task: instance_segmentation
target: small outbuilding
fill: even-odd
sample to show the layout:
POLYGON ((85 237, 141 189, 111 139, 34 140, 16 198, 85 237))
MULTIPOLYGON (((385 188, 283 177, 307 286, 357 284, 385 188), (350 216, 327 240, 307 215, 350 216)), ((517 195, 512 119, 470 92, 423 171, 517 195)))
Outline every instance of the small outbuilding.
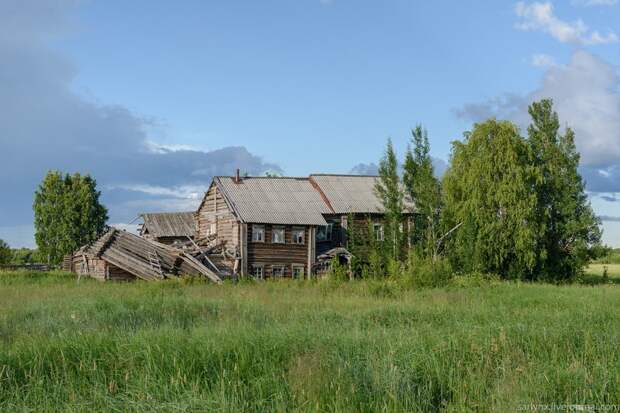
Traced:
POLYGON ((164 213, 142 213, 139 217, 143 219, 143 223, 139 227, 139 233, 142 237, 168 245, 181 244, 186 243, 189 238, 194 239, 197 228, 195 214, 194 212, 168 212, 164 213))

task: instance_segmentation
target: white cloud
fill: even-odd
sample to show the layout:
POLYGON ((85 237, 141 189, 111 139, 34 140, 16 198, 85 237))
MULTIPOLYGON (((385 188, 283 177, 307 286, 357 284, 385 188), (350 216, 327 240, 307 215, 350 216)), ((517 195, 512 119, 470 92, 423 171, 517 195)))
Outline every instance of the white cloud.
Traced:
POLYGON ((162 196, 183 199, 193 199, 191 200, 201 199, 207 188, 207 185, 185 185, 173 187, 167 187, 143 184, 127 184, 129 185, 106 186, 105 188, 108 190, 120 189, 128 191, 137 192, 149 195, 162 196))
POLYGON ((173 152, 187 151, 202 152, 207 152, 209 151, 191 145, 181 144, 163 144, 155 142, 149 140, 145 140, 145 145, 147 152, 155 154, 165 154, 173 152))
POLYGON ((554 15, 553 6, 550 2, 536 2, 529 4, 522 2, 518 2, 515 8, 515 13, 521 20, 515 25, 518 29, 526 31, 541 31, 547 33, 560 42, 584 45, 592 45, 618 42, 618 36, 612 31, 608 31, 605 35, 597 31, 591 31, 583 21, 579 19, 574 22, 567 22, 560 19, 554 15))
POLYGON ((595 6, 612 6, 618 3, 618 0, 573 0, 572 4, 578 6, 592 7, 595 6))
POLYGON ((554 58, 551 56, 544 54, 536 54, 532 56, 530 61, 533 66, 540 67, 552 67, 557 65, 554 58))
POLYGON ((583 50, 576 50, 567 65, 556 65, 548 69, 540 86, 525 97, 509 95, 510 99, 495 98, 483 103, 470 103, 454 111, 459 117, 477 121, 493 116, 515 120, 524 129, 530 121, 527 109, 530 102, 546 98, 552 98, 562 124, 572 127, 576 134, 576 144, 582 156, 582 164, 593 168, 591 178, 599 180, 606 177, 600 173, 601 170, 617 177, 620 172, 615 165, 620 165, 620 79, 614 67, 597 57, 583 50))
POLYGON ((111 223, 113 224, 109 224, 109 226, 115 228, 119 230, 124 231, 135 234, 139 234, 139 224, 116 223, 115 223, 111 223))

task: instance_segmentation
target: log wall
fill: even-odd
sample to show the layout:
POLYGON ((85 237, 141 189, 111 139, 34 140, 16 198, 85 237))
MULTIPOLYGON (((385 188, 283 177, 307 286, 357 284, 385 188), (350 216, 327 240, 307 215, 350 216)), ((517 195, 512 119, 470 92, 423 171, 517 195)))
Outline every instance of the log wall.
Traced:
POLYGON ((272 277, 272 267, 275 265, 284 265, 284 277, 292 277, 292 264, 304 266, 304 274, 307 275, 308 269, 308 242, 312 241, 310 237, 310 226, 285 226, 285 243, 272 243, 272 231, 273 225, 265 224, 257 224, 265 227, 265 242, 252 242, 252 228, 253 224, 247 224, 247 256, 248 274, 252 272, 252 265, 262 265, 265 277, 272 277), (304 228, 304 244, 292 244, 292 232, 293 228, 304 228))
POLYGON ((217 236, 217 242, 225 242, 228 249, 233 249, 239 246, 239 224, 215 184, 212 184, 205 196, 205 199, 198 212, 198 239, 204 238, 209 235, 212 228, 212 224, 215 224, 217 236))

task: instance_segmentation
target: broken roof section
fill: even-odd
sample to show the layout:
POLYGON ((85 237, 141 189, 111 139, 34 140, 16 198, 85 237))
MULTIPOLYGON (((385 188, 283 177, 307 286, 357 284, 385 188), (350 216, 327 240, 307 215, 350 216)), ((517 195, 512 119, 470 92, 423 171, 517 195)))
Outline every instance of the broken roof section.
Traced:
POLYGON ((139 215, 144 219, 144 224, 141 230, 142 235, 147 233, 156 238, 171 237, 194 237, 196 230, 195 218, 193 212, 178 212, 174 213, 143 213, 139 215))
MULTIPOLYGON (((375 187, 379 179, 377 176, 343 175, 315 174, 310 176, 310 180, 316 183, 317 187, 324 195, 333 210, 335 214, 358 213, 384 213, 384 208, 381 201, 375 192, 375 187)), ((414 212, 414 204, 407 197, 405 200, 405 208, 410 212, 414 212)))
POLYGON ((213 179, 229 205, 243 222, 295 225, 327 225, 323 215, 332 213, 330 209, 319 192, 313 187, 308 178, 254 177, 243 178, 238 181, 231 177, 217 177, 213 179))
POLYGON ((213 271, 205 266, 191 254, 175 248, 149 240, 127 232, 111 228, 96 241, 92 245, 83 247, 73 255, 84 255, 99 258, 139 278, 146 280, 159 280, 185 274, 204 276, 217 283, 221 283, 221 278, 213 271))

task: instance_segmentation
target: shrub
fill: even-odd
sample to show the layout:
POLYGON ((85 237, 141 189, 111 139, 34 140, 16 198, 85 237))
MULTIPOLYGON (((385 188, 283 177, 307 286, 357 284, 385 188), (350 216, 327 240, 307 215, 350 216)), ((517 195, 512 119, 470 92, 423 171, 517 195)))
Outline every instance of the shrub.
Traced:
POLYGON ((452 269, 447 259, 440 257, 435 260, 429 257, 422 256, 417 253, 412 251, 409 255, 406 264, 402 277, 404 284, 411 287, 439 287, 447 284, 452 277, 452 269))

